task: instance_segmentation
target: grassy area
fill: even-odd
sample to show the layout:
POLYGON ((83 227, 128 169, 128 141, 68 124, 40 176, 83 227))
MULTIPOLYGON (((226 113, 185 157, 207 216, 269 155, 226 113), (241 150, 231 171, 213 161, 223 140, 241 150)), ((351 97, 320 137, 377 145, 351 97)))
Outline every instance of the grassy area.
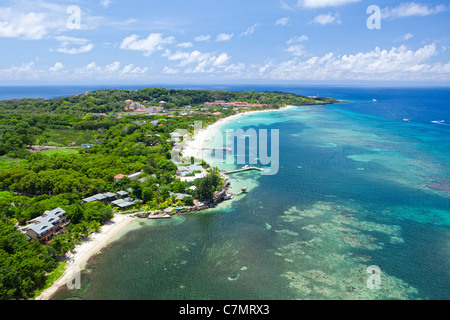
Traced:
POLYGON ((27 162, 26 160, 20 159, 11 159, 5 156, 1 156, 3 157, 0 157, 0 170, 5 170, 17 167, 18 166, 22 166, 26 164, 27 162))
POLYGON ((65 155, 78 154, 78 149, 72 149, 65 148, 61 149, 57 149, 41 151, 38 153, 49 156, 56 154, 65 155))
POLYGON ((80 145, 86 143, 91 143, 95 138, 95 136, 98 132, 94 130, 76 130, 69 128, 64 129, 47 129, 44 135, 39 137, 37 143, 40 145, 57 146, 80 145))
POLYGON ((49 274, 47 275, 46 280, 44 287, 39 290, 35 291, 35 295, 33 298, 33 300, 39 296, 43 291, 52 286, 54 282, 60 278, 64 273, 68 265, 66 262, 60 262, 56 268, 49 274))

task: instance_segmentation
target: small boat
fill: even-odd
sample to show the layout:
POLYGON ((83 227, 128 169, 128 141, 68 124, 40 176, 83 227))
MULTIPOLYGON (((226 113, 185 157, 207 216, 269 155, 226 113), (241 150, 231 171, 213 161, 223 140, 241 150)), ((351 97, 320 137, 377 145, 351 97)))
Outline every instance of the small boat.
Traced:
POLYGON ((434 121, 430 121, 433 123, 440 124, 444 123, 444 120, 436 121, 438 120, 434 121))
POLYGON ((373 102, 377 102, 377 100, 376 99, 372 99, 373 102))
POLYGON ((404 118, 403 121, 405 122, 409 122, 410 120, 406 118, 404 118))
POLYGON ((168 214, 156 214, 152 215, 150 215, 149 214, 148 219, 163 219, 170 218, 172 217, 168 214))
POLYGON ((229 200, 233 198, 235 196, 232 194, 228 194, 224 195, 223 199, 225 200, 229 200))

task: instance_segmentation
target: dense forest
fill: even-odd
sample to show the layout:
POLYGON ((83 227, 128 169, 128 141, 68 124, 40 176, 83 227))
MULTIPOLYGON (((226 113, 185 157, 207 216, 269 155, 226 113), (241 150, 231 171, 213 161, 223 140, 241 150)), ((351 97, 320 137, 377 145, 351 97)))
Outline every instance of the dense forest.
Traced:
POLYGON ((192 204, 192 199, 210 197, 222 182, 216 169, 212 168, 206 178, 195 181, 196 191, 188 190, 190 185, 175 178, 177 167, 171 160, 172 143, 169 134, 179 128, 193 132, 193 121, 202 121, 204 126, 237 112, 231 108, 212 107, 208 112, 184 112, 187 105, 191 106, 192 110, 200 110, 203 103, 219 100, 267 104, 272 104, 277 108, 289 104, 299 105, 334 103, 332 98, 311 99, 298 95, 280 92, 177 90, 158 88, 147 88, 136 90, 104 89, 72 96, 49 99, 27 99, 0 101, 0 299, 28 299, 34 296, 36 290, 43 287, 47 277, 58 265, 58 257, 73 249, 85 236, 99 229, 104 222, 112 218, 114 212, 112 206, 99 202, 83 204, 82 199, 97 193, 131 189, 133 197, 140 200, 137 205, 143 210, 153 210, 175 205, 184 205, 169 193, 191 193, 192 198, 186 198, 184 204, 192 204), (64 209, 71 221, 65 232, 57 237, 48 245, 30 239, 16 228, 47 211, 59 207, 64 209), (164 100, 165 115, 126 115, 119 118, 118 113, 124 113, 125 99, 157 106, 164 100), (76 147, 87 143, 93 146, 87 150, 81 148, 63 149, 59 152, 40 152, 30 147, 34 145, 76 147), (130 174, 141 170, 146 180, 142 182, 125 178, 115 183, 113 177, 119 174, 130 174), (214 111, 220 111, 220 115, 212 115, 214 111))

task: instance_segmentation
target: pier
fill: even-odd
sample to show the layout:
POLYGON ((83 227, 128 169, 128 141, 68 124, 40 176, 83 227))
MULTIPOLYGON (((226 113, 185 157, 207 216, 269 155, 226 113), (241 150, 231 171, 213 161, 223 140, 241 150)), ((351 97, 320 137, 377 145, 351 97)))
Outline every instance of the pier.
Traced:
POLYGON ((258 167, 245 165, 245 166, 239 169, 228 171, 227 172, 223 172, 223 174, 229 174, 241 172, 251 170, 255 170, 264 171, 264 169, 258 167))

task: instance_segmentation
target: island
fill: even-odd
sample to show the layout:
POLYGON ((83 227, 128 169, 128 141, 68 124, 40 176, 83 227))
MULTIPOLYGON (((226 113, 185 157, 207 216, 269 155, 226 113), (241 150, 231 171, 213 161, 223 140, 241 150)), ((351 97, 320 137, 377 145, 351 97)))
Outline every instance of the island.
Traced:
POLYGON ((178 133, 177 129, 194 135, 194 122, 201 121, 205 126, 216 123, 222 119, 248 112, 279 109, 289 105, 323 105, 338 102, 330 98, 308 97, 284 92, 264 91, 181 90, 158 88, 146 88, 137 90, 105 89, 49 99, 23 99, 0 101, 0 264, 1 268, 0 299, 35 299, 44 290, 60 279, 67 269, 67 257, 88 238, 92 239, 102 231, 106 241, 133 217, 146 218, 169 218, 174 214, 199 211, 211 207, 234 196, 228 192, 229 181, 227 175, 203 161, 197 164, 194 156, 180 162, 172 160, 171 152, 178 149, 182 153, 181 143, 186 137, 178 133))

